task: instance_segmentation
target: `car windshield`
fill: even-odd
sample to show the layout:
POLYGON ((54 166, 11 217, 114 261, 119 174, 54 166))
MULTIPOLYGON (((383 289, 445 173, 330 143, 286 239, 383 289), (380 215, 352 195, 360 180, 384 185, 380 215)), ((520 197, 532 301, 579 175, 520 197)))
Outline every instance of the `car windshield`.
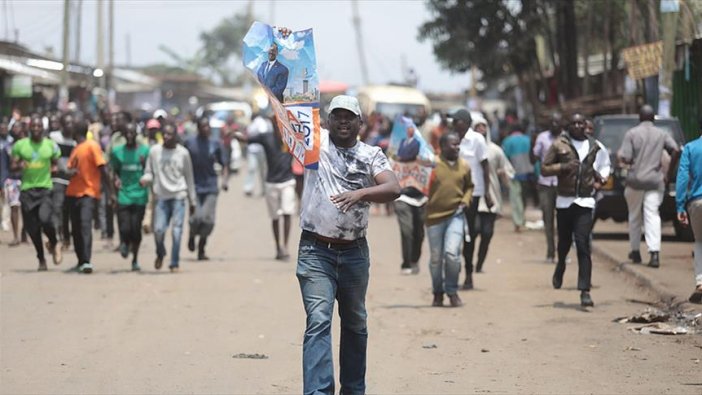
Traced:
POLYGON ((215 110, 212 116, 215 118, 225 122, 231 117, 236 122, 242 122, 245 118, 245 113, 240 110, 215 110))
POLYGON ((376 109, 378 112, 391 118, 393 118, 397 115, 407 115, 412 116, 416 115, 420 113, 424 106, 419 104, 397 103, 387 103, 379 102, 376 109))
MULTIPOLYGON (((618 151, 622 143, 625 133, 630 129, 639 124, 638 119, 632 118, 630 119, 612 119, 600 120, 595 136, 612 154, 618 151)), ((656 120, 655 126, 664 130, 668 133, 672 135, 677 142, 679 139, 675 130, 675 124, 673 120, 656 120)))

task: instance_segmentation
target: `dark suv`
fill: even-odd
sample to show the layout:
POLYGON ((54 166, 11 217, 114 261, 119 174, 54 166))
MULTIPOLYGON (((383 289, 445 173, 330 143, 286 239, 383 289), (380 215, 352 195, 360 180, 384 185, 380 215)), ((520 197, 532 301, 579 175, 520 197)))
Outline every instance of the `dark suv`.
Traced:
MULTIPOLYGON (((633 127, 639 124, 638 115, 606 115, 594 118, 594 136, 608 149, 613 169, 612 174, 602 190, 603 198, 597 203, 595 215, 597 219, 604 219, 611 218, 617 222, 627 221, 628 217, 627 205, 624 196, 624 191, 626 180, 625 174, 618 165, 616 154, 622 143, 625 133, 633 127)), ((689 241, 693 240, 690 228, 682 226, 677 220, 675 201, 675 179, 677 171, 677 167, 669 168, 663 201, 660 207, 660 214, 663 221, 673 220, 676 235, 678 239, 689 241)), ((670 133, 681 148, 686 141, 679 122, 676 118, 656 118, 653 125, 670 133)))

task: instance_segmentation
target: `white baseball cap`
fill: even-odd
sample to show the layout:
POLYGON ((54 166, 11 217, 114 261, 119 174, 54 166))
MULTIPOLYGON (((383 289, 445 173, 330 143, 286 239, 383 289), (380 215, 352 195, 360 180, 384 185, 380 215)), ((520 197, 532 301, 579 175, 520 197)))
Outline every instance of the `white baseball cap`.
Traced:
POLYGON ((329 113, 333 112, 336 109, 345 109, 359 116, 361 115, 361 111, 358 100, 355 97, 346 95, 338 95, 332 99, 329 108, 329 113))

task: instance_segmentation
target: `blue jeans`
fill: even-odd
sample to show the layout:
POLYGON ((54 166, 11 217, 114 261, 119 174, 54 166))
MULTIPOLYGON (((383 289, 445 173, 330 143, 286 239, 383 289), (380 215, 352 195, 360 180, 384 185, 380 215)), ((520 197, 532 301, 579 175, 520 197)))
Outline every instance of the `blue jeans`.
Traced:
POLYGON ((461 251, 464 241, 464 225, 465 217, 462 213, 458 213, 440 223, 433 225, 427 227, 427 233, 430 249, 430 263, 429 267, 432 279, 432 287, 434 293, 446 293, 450 295, 456 294, 458 290, 458 281, 461 264, 461 251))
POLYGON ((157 256, 162 257, 166 256, 166 249, 164 244, 165 234, 171 220, 173 221, 172 238, 171 263, 169 267, 179 267, 179 255, 182 232, 185 214, 185 199, 158 199, 156 203, 154 225, 154 233, 156 245, 156 252, 157 256))
POLYGON ((304 394, 334 394, 334 378, 332 352, 331 324, 334 307, 334 299, 338 300, 341 324, 340 353, 340 376, 341 392, 345 394, 365 394, 365 384, 367 333, 365 298, 369 277, 369 249, 364 237, 343 248, 330 248, 317 242, 302 238, 299 245, 297 272, 304 306, 307 316, 303 347, 303 372, 304 394))

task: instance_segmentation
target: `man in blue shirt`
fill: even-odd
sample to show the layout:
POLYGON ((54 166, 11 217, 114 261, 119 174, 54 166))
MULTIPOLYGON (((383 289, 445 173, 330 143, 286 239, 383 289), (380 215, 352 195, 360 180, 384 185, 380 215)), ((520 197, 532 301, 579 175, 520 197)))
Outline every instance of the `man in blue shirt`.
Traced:
POLYGON ((525 226, 524 208, 526 201, 526 192, 529 187, 528 183, 533 172, 533 166, 530 161, 531 141, 529 137, 523 133, 519 124, 516 124, 511 127, 511 133, 502 141, 502 148, 515 170, 515 176, 511 181, 509 194, 513 220, 516 232, 521 231, 521 227, 525 226))
POLYGON ((198 119, 197 124, 198 131, 197 135, 186 140, 185 147, 190 153, 192 163, 197 199, 195 211, 189 220, 190 230, 187 248, 191 251, 195 251, 196 237, 199 237, 197 260, 209 260, 205 253, 206 242, 214 227, 216 203, 219 190, 218 183, 218 177, 214 167, 215 161, 222 166, 222 190, 228 191, 229 165, 229 158, 219 141, 211 138, 210 118, 205 116, 198 119))
MULTIPOLYGON (((696 287, 689 299, 690 303, 702 304, 702 136, 685 145, 681 154, 676 183, 676 197, 677 215, 680 222, 691 226, 695 240, 694 247, 694 265, 696 280, 696 287)), ((702 134, 702 117, 699 129, 702 134)))

